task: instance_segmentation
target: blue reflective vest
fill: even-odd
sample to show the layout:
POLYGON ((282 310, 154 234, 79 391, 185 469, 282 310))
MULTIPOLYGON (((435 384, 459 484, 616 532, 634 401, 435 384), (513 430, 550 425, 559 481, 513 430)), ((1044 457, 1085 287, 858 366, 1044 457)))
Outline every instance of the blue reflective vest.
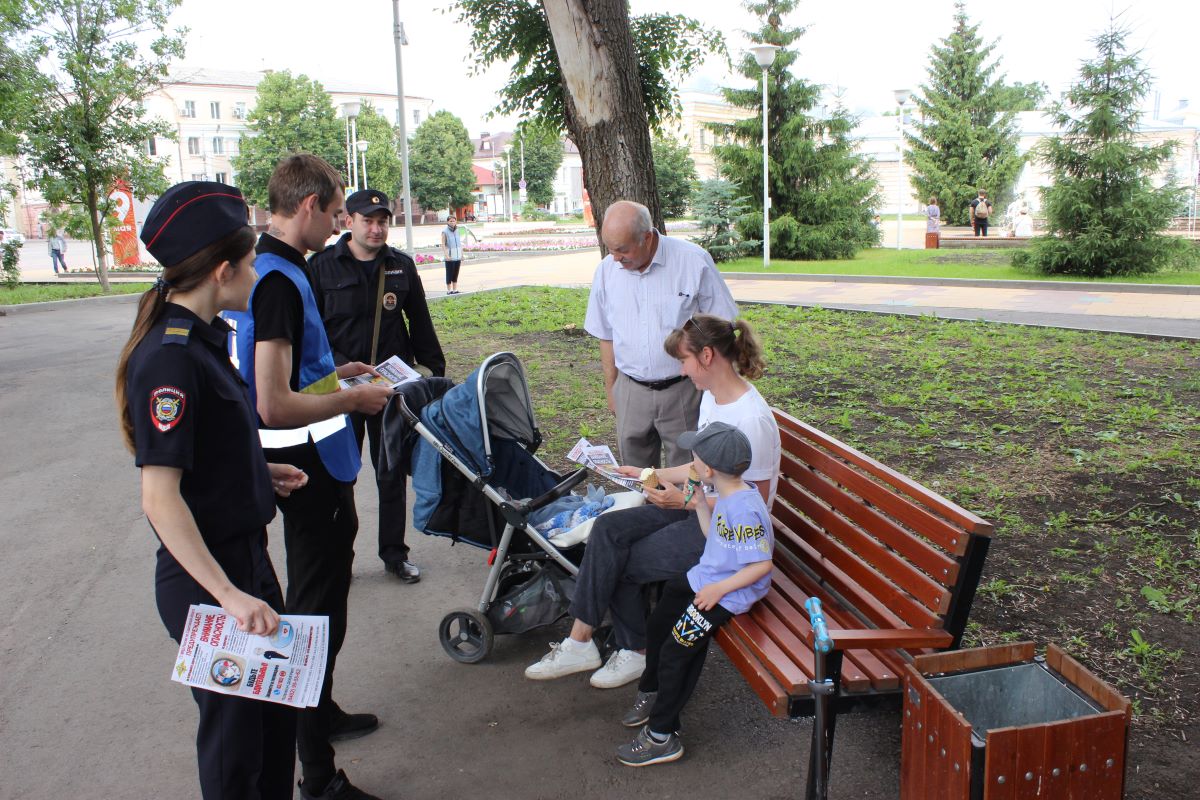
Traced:
MULTIPOLYGON (((255 268, 261 279, 274 271, 279 271, 291 280, 299 292, 303 303, 303 327, 300 346, 299 391, 303 393, 325 394, 339 389, 333 356, 308 279, 301 269, 283 257, 270 253, 263 253, 256 257, 255 268)), ((337 481, 348 482, 355 480, 361 465, 360 450, 348 419, 342 414, 344 424, 341 429, 315 442, 323 465, 337 481)), ((257 407, 254 361, 255 346, 252 290, 247 312, 224 311, 223 315, 235 329, 233 356, 234 363, 248 385, 251 402, 257 407)))

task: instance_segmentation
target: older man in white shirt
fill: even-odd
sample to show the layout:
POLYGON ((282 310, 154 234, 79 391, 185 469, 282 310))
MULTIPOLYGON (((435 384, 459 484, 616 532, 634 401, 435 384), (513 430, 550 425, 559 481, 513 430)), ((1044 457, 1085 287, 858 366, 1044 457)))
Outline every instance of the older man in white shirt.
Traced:
POLYGON ((640 466, 673 466, 687 462, 691 455, 675 446, 682 432, 696 428, 701 393, 680 374, 678 361, 663 350, 667 335, 697 313, 708 313, 732 320, 739 314, 730 292, 707 252, 688 241, 663 235, 654 228, 648 208, 638 203, 620 200, 607 208, 600 235, 610 254, 598 265, 594 276, 585 323, 586 331, 599 340, 608 404, 616 416, 618 444, 622 463, 640 466), (662 458, 663 446, 667 451, 665 463, 662 458))

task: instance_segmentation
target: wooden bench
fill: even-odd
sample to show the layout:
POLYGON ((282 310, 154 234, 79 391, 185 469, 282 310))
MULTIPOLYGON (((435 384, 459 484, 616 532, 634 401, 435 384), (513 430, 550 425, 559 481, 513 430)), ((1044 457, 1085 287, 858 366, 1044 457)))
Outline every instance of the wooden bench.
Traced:
MULTIPOLYGON (((771 590, 750 611, 731 620, 715 637, 727 656, 774 715, 796 718, 814 715, 809 682, 814 676, 813 634, 803 602, 813 595, 821 600, 835 649, 826 656, 826 674, 835 684, 826 732, 813 731, 813 744, 824 734, 826 756, 831 752, 837 713, 888 702, 899 707, 902 665, 914 656, 959 647, 990 542, 991 524, 875 460, 775 408, 782 442, 781 474, 772 513, 775 541, 771 590)), ((815 745, 811 751, 807 797, 813 797, 815 745)))

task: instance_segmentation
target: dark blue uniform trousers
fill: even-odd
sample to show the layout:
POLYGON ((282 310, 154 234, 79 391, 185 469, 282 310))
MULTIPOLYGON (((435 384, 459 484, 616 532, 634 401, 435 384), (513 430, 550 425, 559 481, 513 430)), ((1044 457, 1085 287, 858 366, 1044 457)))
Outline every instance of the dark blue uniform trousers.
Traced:
MULTIPOLYGON (((192 694, 200 710, 196 744, 202 797, 208 800, 276 800, 294 796, 296 709, 279 704, 250 700, 193 688, 192 694)), ((259 531, 208 547, 234 586, 265 601, 280 614, 285 609, 279 584, 266 552, 266 531, 259 531)), ((160 616, 173 640, 180 642, 190 604, 220 604, 185 571, 164 547, 159 548, 156 572, 156 600, 160 616)))

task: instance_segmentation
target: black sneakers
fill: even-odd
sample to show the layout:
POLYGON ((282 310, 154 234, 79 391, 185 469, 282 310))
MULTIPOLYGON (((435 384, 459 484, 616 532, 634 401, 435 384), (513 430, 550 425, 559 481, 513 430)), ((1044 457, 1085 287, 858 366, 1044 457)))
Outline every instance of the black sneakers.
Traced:
POLYGON ((419 568, 410 561, 404 560, 405 561, 392 562, 385 564, 386 571, 394 575, 402 581, 411 584, 419 582, 421 575, 419 568))
POLYGON ((347 713, 335 706, 329 739, 331 743, 359 738, 375 731, 379 725, 378 717, 370 713, 347 713))
POLYGON ((311 794, 305 788, 304 781, 299 784, 301 800, 382 800, 379 797, 366 793, 352 785, 343 771, 338 769, 337 775, 328 783, 323 792, 319 794, 311 794))

